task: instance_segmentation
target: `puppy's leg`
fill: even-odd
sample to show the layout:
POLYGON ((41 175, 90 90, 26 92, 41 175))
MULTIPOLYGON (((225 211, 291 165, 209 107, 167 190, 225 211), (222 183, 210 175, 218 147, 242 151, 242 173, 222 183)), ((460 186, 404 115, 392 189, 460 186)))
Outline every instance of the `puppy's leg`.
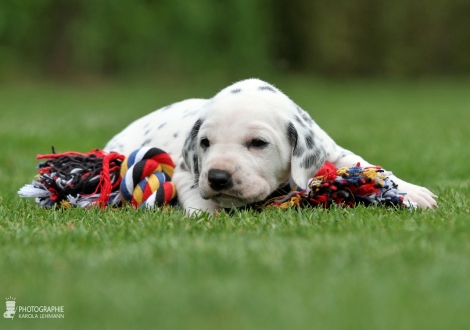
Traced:
POLYGON ((180 160, 175 170, 172 180, 175 185, 177 190, 178 200, 188 214, 196 214, 202 212, 214 212, 220 209, 215 203, 209 200, 203 199, 200 195, 198 186, 194 184, 193 174, 187 170, 185 166, 184 161, 180 160))

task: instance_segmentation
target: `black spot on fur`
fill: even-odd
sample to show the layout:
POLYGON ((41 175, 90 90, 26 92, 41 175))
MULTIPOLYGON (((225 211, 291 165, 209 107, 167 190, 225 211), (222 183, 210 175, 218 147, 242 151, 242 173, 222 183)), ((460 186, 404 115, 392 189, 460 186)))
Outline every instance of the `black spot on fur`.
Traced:
POLYGON ((241 90, 242 89, 238 88, 230 91, 232 92, 230 93, 235 93, 233 94, 241 92, 241 90))
POLYGON ((294 126, 292 122, 289 122, 287 126, 287 133, 288 139, 290 142, 293 148, 293 156, 297 157, 301 157, 304 152, 303 148, 299 145, 298 144, 298 133, 294 126))
POLYGON ((195 185, 190 186, 191 191, 192 190, 197 188, 197 185, 193 184, 195 185))
POLYGON ((153 139, 147 139, 142 143, 141 147, 148 145, 152 140, 153 139))
POLYGON ((318 147, 320 148, 315 149, 315 154, 314 154, 316 165, 318 166, 322 164, 326 161, 327 156, 327 152, 326 151, 323 147, 318 147))
POLYGON ((309 154, 303 159, 300 165, 303 168, 309 168, 316 164, 316 162, 317 158, 315 154, 309 154))
POLYGON ((144 129, 149 128, 151 124, 149 121, 148 124, 147 122, 144 126, 144 129))
POLYGON ((298 137, 298 133, 294 126, 290 121, 287 125, 287 132, 288 138, 292 146, 296 147, 298 137))
POLYGON ((148 135, 151 131, 151 129, 148 129, 144 134, 144 135, 148 135))
POLYGON ((262 91, 266 90, 271 92, 276 93, 276 91, 273 87, 269 86, 260 86, 258 89, 262 91))
POLYGON ((313 149, 315 144, 314 141, 313 137, 309 135, 308 135, 305 140, 306 144, 308 149, 313 149))
POLYGON ((305 129, 306 125, 302 119, 297 116, 294 117, 297 122, 303 127, 304 127, 305 129))
POLYGON ((201 125, 202 125, 202 120, 198 119, 193 126, 185 141, 183 149, 183 156, 187 164, 189 165, 191 161, 190 156, 190 152, 195 150, 196 144, 196 138, 201 125))
POLYGON ((187 165, 183 162, 180 163, 180 168, 183 170, 187 170, 186 166, 187 165))
POLYGON ((296 106, 296 108, 298 112, 302 118, 306 123, 310 123, 313 122, 313 121, 309 114, 298 106, 296 106))
POLYGON ((305 112, 303 112, 301 116, 302 116, 303 120, 308 123, 313 122, 312 118, 305 112))
POLYGON ((199 175, 198 160, 198 158, 196 154, 194 154, 193 157, 193 170, 196 175, 199 175))
POLYGON ((195 123, 192 128, 189 135, 190 139, 192 140, 196 139, 197 136, 200 128, 203 122, 201 118, 199 118, 195 123))
POLYGON ((175 132, 173 135, 174 138, 177 138, 179 134, 179 132, 175 132))
POLYGON ((160 129, 164 127, 167 123, 165 123, 167 122, 163 123, 160 125, 159 125, 157 129, 160 129))
POLYGON ((301 145, 297 145, 293 150, 293 156, 297 157, 301 157, 304 153, 305 150, 304 149, 301 145))
POLYGON ((195 148, 195 144, 191 143, 188 143, 185 149, 187 150, 185 151, 193 151, 195 148))

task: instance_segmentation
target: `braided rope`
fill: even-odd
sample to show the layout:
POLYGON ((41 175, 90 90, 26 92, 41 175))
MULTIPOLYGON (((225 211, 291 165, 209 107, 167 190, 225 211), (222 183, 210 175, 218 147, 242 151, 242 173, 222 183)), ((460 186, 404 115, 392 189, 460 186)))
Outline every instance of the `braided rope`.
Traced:
POLYGON ((121 200, 125 203, 130 203, 135 207, 148 208, 152 208, 156 206, 161 206, 169 202, 176 197, 176 190, 174 184, 170 181, 174 171, 174 164, 170 156, 161 149, 149 147, 144 147, 134 151, 124 161, 121 167, 121 182, 120 186, 121 200))

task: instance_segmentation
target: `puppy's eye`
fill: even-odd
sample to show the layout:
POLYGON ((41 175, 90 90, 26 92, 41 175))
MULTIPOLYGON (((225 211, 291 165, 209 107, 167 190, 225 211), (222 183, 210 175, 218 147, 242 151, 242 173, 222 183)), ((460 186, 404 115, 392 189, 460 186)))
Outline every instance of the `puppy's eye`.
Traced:
POLYGON ((210 141, 206 138, 202 138, 200 142, 200 145, 204 148, 208 148, 210 145, 210 141))
POLYGON ((251 146, 258 148, 262 148, 267 146, 268 144, 269 143, 261 139, 253 139, 251 142, 251 146))

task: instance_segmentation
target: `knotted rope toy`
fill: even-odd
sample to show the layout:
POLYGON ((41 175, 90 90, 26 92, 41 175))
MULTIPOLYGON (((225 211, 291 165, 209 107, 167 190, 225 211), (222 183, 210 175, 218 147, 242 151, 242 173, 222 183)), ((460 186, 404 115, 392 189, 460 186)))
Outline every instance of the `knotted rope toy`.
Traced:
POLYGON ((174 164, 170 156, 159 148, 144 147, 136 150, 127 157, 115 152, 107 152, 97 149, 84 154, 76 152, 56 153, 36 156, 40 159, 49 159, 38 165, 38 179, 20 189, 18 193, 22 197, 34 197, 40 206, 47 207, 61 206, 66 207, 78 207, 99 206, 104 209, 108 206, 121 206, 125 204, 130 204, 137 208, 150 208, 171 204, 176 198, 176 189, 170 181, 174 170, 174 164))
MULTIPOLYGON (((99 206, 103 208, 110 207, 120 207, 128 203, 137 208, 150 208, 173 205, 176 201, 176 189, 171 180, 174 170, 174 164, 170 156, 159 148, 143 147, 132 152, 129 157, 113 152, 107 152, 97 149, 85 154, 75 152, 57 153, 36 156, 40 159, 49 159, 38 165, 38 179, 20 189, 18 193, 22 197, 34 197, 39 205, 43 207, 80 207, 99 206)), ((309 180, 307 190, 294 188, 289 192, 249 206, 259 210, 268 207, 318 207, 329 208, 333 206, 348 207, 376 205, 390 207, 416 207, 413 203, 404 201, 405 193, 398 190, 396 185, 390 178, 391 173, 379 167, 361 167, 359 163, 352 167, 338 169, 332 164, 328 162, 309 180)))
POLYGON ((124 161, 121 167, 121 172, 120 195, 122 200, 132 204, 135 207, 148 208, 152 208, 156 205, 161 206, 173 200, 176 196, 176 189, 171 180, 174 170, 174 164, 170 156, 158 148, 145 147, 136 150, 129 155, 124 161))
POLYGON ((415 208, 416 204, 405 200, 406 193, 398 190, 396 185, 390 178, 391 172, 387 172, 379 166, 367 167, 361 167, 359 163, 352 167, 345 167, 338 169, 331 163, 326 162, 320 170, 309 181, 306 190, 294 190, 281 198, 273 198, 260 206, 263 207, 270 205, 283 208, 305 206, 329 208, 333 206, 352 207, 359 205, 369 206, 373 205, 391 207, 402 207, 415 208))

